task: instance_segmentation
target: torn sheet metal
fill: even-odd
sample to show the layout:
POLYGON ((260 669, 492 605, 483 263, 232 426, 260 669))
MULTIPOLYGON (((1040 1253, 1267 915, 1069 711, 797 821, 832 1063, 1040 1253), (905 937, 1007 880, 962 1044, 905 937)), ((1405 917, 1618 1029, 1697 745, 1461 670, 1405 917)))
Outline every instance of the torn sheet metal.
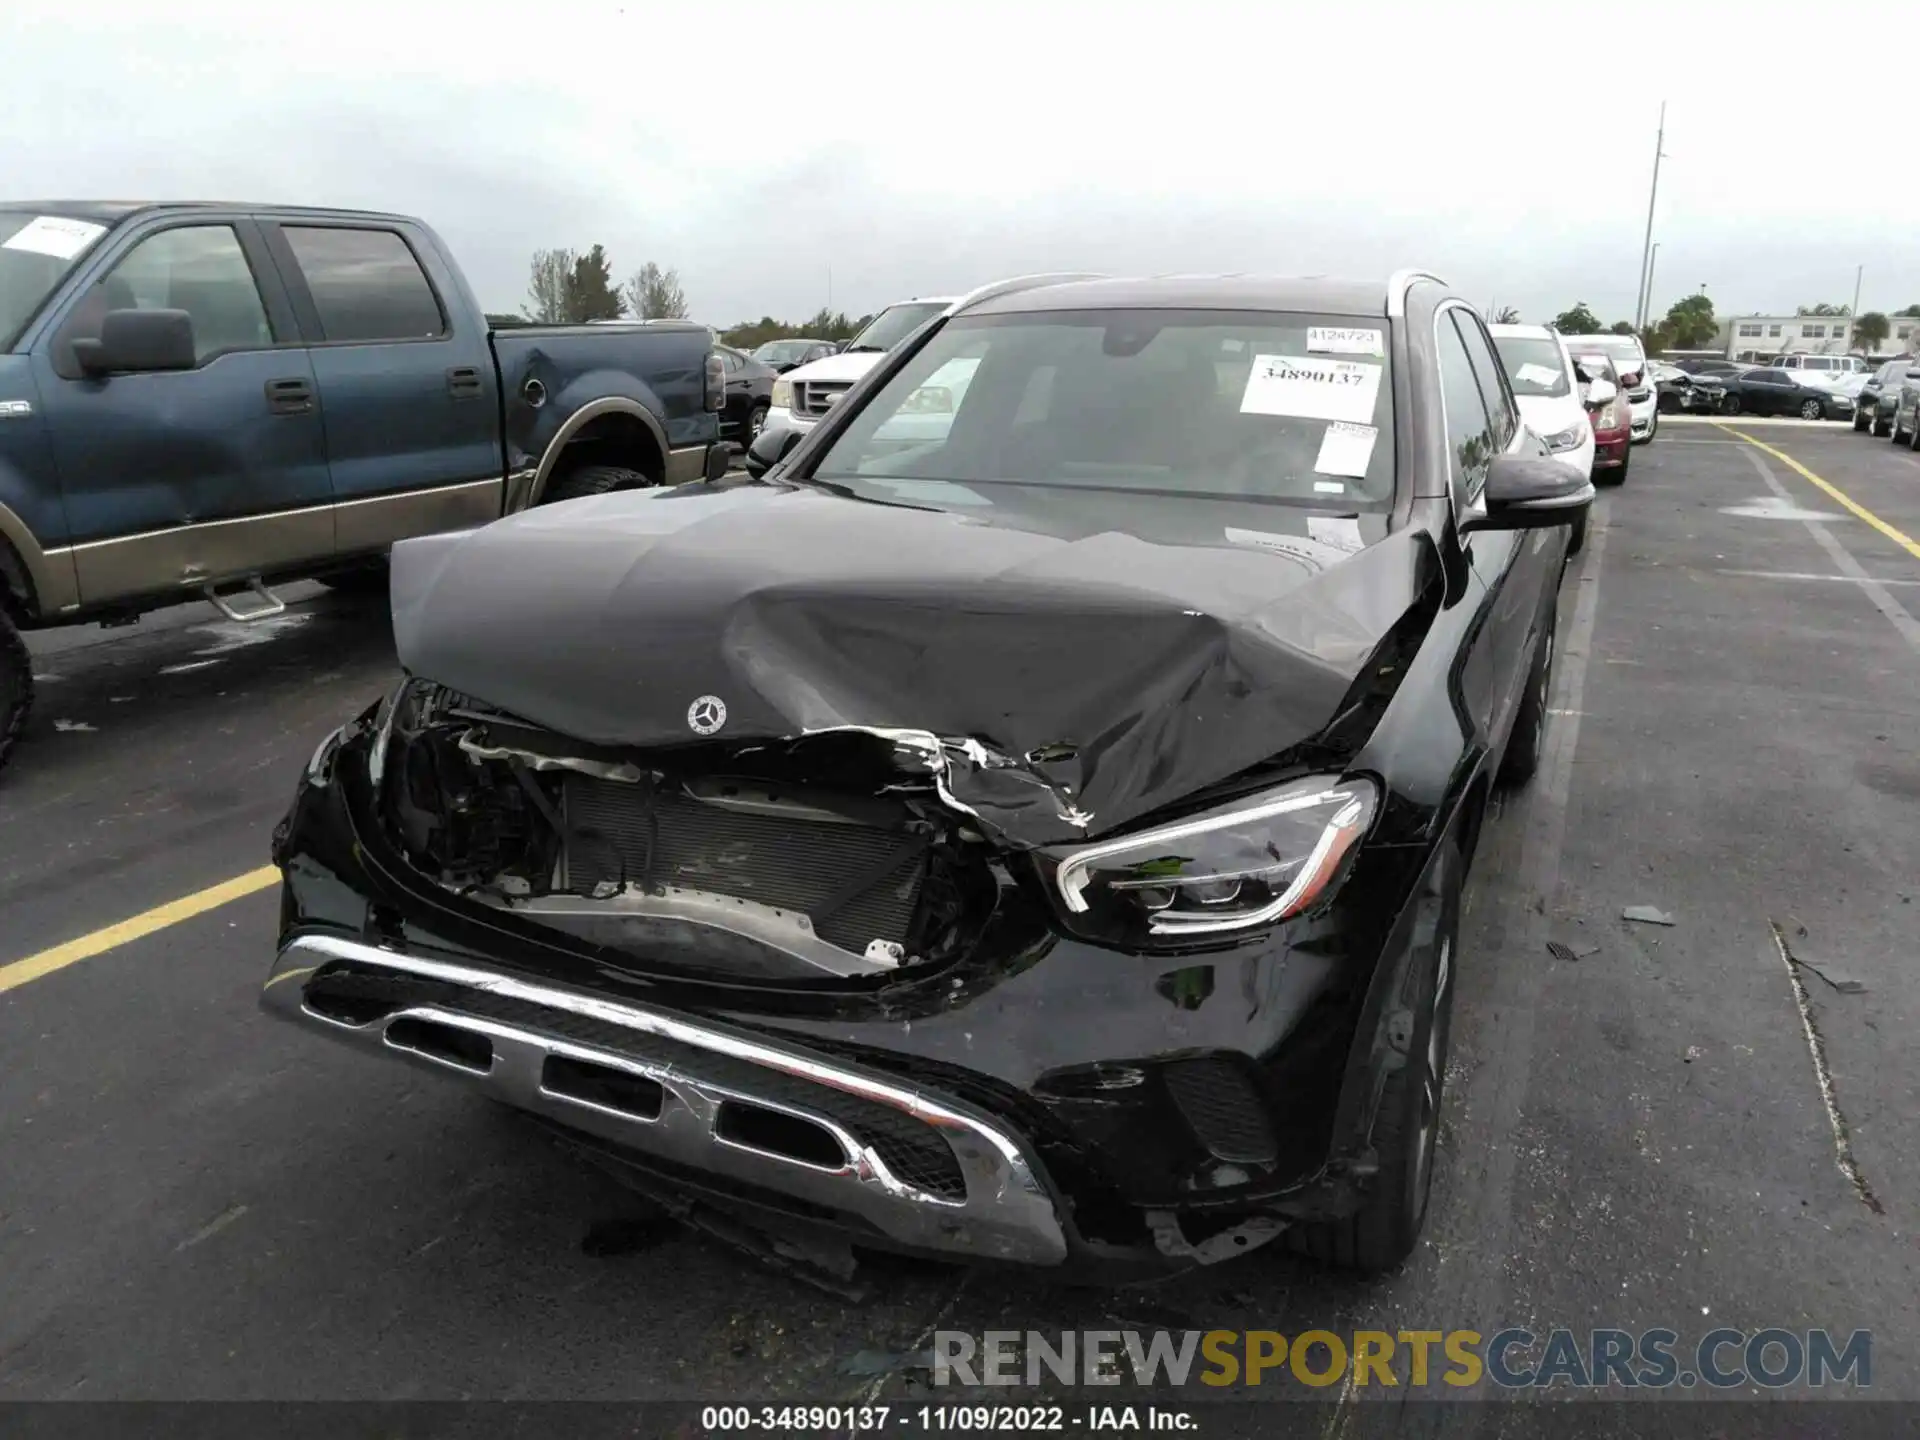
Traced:
POLYGON ((815 489, 757 485, 724 492, 618 494, 515 516, 479 530, 404 541, 393 550, 392 593, 396 648, 408 670, 589 745, 648 748, 779 739, 850 728, 886 736, 909 765, 936 776, 944 799, 1004 841, 1027 846, 1074 841, 1111 830, 1315 735, 1338 711, 1351 682, 1436 572, 1431 543, 1366 514, 1368 543, 1349 554, 1309 541, 1307 511, 1248 502, 1166 505, 1163 499, 1018 486, 963 514, 857 500, 815 489), (1295 549, 1232 545, 1223 528, 1236 522, 1298 534, 1295 549), (725 703, 725 723, 708 738, 689 728, 689 704, 709 695, 725 703))

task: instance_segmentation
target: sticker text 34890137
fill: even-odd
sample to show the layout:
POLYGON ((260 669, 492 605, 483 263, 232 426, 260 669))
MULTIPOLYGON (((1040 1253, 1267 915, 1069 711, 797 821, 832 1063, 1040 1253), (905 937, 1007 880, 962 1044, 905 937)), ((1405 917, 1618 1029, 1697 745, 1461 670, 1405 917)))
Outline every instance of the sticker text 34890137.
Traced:
POLYGON ((1371 422, 1383 367, 1362 362, 1305 357, 1257 354, 1253 359, 1240 407, 1240 412, 1363 424, 1371 422))

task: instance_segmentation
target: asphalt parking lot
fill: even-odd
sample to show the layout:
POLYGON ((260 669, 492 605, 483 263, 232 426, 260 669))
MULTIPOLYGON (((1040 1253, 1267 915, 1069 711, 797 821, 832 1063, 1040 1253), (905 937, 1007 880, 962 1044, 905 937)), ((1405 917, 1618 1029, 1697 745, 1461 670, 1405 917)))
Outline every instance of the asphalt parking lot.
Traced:
POLYGON ((847 1398, 912 1386, 868 1362, 919 1349, 933 1328, 1432 1329, 1575 1326, 1871 1329, 1875 1395, 1920 1399, 1920 1066, 1920 970, 1920 457, 1832 426, 1667 421, 1621 490, 1604 490, 1565 585, 1550 753, 1532 787, 1506 799, 1483 844, 1469 898, 1442 1164, 1425 1244, 1400 1275, 1363 1285, 1270 1251, 1145 1291, 1052 1290, 1031 1276, 900 1266, 857 1303, 829 1297, 639 1214, 622 1193, 489 1106, 267 1021, 255 1008, 274 934, 277 894, 258 877, 221 905, 203 892, 265 866, 269 835, 315 742, 387 685, 395 670, 382 609, 306 591, 282 620, 244 631, 195 606, 122 630, 36 636, 42 702, 0 794, 0 1398, 847 1398), (79 959, 69 942, 160 906, 163 924, 79 959), (1623 920, 1636 905, 1664 911, 1671 926, 1623 920))

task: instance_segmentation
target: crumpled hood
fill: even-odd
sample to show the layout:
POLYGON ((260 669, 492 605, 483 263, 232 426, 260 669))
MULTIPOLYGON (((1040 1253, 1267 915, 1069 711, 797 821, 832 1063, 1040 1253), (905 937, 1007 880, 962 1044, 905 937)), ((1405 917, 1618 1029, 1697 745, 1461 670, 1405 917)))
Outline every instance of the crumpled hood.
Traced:
POLYGON ((921 732, 945 742, 947 794, 1005 841, 1032 846, 1103 833, 1271 756, 1323 729, 1382 638, 1432 578, 1437 559, 1425 534, 1386 531, 1382 516, 1334 521, 1286 507, 999 487, 971 513, 863 501, 812 489, 759 487, 620 494, 540 508, 478 530, 407 540, 393 549, 392 596, 397 652, 407 669, 579 741, 640 748, 696 742, 694 702, 717 696, 726 712, 715 741, 786 738, 840 728, 921 732))

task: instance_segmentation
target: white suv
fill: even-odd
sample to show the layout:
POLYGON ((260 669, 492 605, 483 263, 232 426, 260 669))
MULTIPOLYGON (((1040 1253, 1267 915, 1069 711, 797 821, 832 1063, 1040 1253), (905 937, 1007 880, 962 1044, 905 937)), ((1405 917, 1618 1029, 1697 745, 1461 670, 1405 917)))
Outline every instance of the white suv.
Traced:
POLYGON ((1643 444, 1653 440, 1658 428, 1658 395, 1642 344, 1636 336, 1608 333, 1594 335, 1564 336, 1566 343, 1573 353, 1605 352, 1614 362, 1630 411, 1632 444, 1643 444))
POLYGON ((887 353, 925 324, 950 308, 960 297, 920 298, 887 306, 840 352, 797 367, 778 378, 772 386, 771 403, 761 434, 778 438, 783 432, 796 431, 805 435, 836 402, 887 353))

